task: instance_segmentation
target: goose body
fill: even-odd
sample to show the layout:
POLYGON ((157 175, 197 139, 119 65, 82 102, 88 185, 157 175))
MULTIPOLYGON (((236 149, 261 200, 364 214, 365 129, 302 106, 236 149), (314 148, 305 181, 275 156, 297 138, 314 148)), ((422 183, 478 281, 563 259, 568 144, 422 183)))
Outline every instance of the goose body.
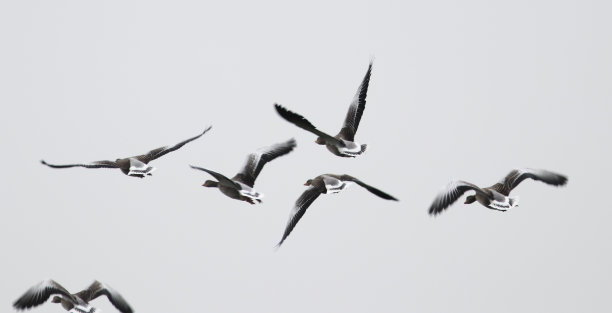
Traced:
POLYGON ((290 152, 295 148, 296 144, 295 139, 291 139, 285 142, 276 144, 268 147, 262 148, 248 156, 246 163, 243 167, 240 172, 230 179, 222 174, 216 172, 202 167, 190 166, 194 169, 205 171, 218 180, 216 181, 207 180, 202 186, 207 187, 217 188, 225 195, 233 199, 244 201, 252 204, 261 203, 264 195, 254 190, 254 182, 266 163, 271 161, 290 152))
POLYGON ((173 146, 165 146, 152 150, 145 154, 131 157, 115 159, 115 161, 105 160, 92 162, 88 164, 66 164, 62 165, 50 164, 41 159, 41 163, 52 168, 68 168, 73 167, 96 168, 117 168, 121 170, 121 172, 128 176, 142 178, 148 176, 152 176, 152 172, 156 169, 152 166, 148 165, 148 163, 164 155, 179 149, 188 143, 199 138, 211 129, 212 126, 208 126, 201 134, 183 141, 173 146))
POLYGON ((341 192, 349 186, 354 183, 364 188, 379 197, 388 200, 398 201, 399 200, 390 195, 361 181, 358 179, 349 175, 322 174, 312 179, 307 180, 304 185, 309 187, 297 200, 293 208, 290 213, 289 219, 286 225, 282 238, 278 244, 279 247, 286 239, 293 230, 311 204, 322 194, 333 194, 341 192))
POLYGON ((489 187, 481 188, 471 183, 463 181, 453 181, 435 198, 429 210, 429 214, 434 215, 439 214, 446 209, 466 192, 471 190, 475 191, 475 195, 471 195, 466 198, 465 204, 470 204, 476 201, 482 205, 490 209, 500 211, 507 211, 518 206, 519 198, 509 196, 510 192, 524 180, 528 178, 535 180, 541 181, 547 184, 557 186, 562 186, 566 184, 567 180, 565 176, 544 170, 524 168, 525 169, 514 169, 499 182, 489 187))
POLYGON ((365 108, 367 92, 371 75, 372 66, 372 62, 370 62, 368 69, 350 105, 342 127, 340 131, 337 135, 333 136, 319 130, 303 116, 289 110, 278 104, 275 104, 275 108, 278 114, 286 120, 291 123, 318 136, 315 143, 326 146, 329 151, 335 155, 342 157, 355 157, 364 153, 367 149, 367 145, 359 143, 355 141, 355 135, 365 108))
POLYGON ((133 310, 121 295, 109 286, 97 281, 95 281, 86 289, 74 294, 70 293, 62 286, 53 280, 49 279, 43 281, 32 287, 18 299, 13 304, 14 308, 18 310, 28 309, 43 304, 53 295, 52 303, 60 303, 65 310, 74 313, 92 313, 100 312, 88 303, 102 295, 106 296, 114 307, 122 313, 132 313, 133 310))

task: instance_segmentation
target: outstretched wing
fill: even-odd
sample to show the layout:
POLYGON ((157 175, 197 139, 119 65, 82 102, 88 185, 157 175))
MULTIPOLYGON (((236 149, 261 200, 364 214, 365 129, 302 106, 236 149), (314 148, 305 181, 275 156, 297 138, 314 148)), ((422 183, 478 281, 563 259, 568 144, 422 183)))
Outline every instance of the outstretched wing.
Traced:
POLYGON ((277 245, 279 248, 292 231, 304 214, 309 206, 317 199, 324 189, 320 184, 316 184, 307 189, 297 200, 290 214, 286 227, 281 240, 277 245))
POLYGON ((366 98, 369 85, 369 81, 371 76, 372 62, 370 62, 368 69, 351 103, 346 117, 342 128, 339 134, 340 137, 344 139, 349 141, 353 141, 366 105, 366 98))
POLYGON ((92 162, 88 164, 64 164, 62 165, 50 164, 43 160, 41 160, 41 163, 52 168, 67 168, 74 167, 95 168, 119 168, 119 165, 112 161, 107 160, 99 161, 92 162))
POLYGON ((100 296, 105 295, 113 305, 116 308, 123 313, 132 313, 133 311, 125 299, 117 292, 109 286, 95 280, 88 288, 76 294, 87 302, 94 300, 100 296))
POLYGON ((565 185, 567 181, 567 177, 559 174, 544 170, 524 168, 526 169, 514 169, 502 180, 489 188, 497 191, 507 196, 508 196, 510 192, 524 180, 530 178, 537 181, 541 181, 547 184, 557 186, 565 185))
POLYGON ((220 185, 228 187, 235 188, 239 190, 241 189, 240 185, 233 181, 227 177, 219 173, 200 167, 198 167, 190 165, 191 168, 207 172, 219 181, 220 185))
POLYGON ((279 115, 289 122, 299 127, 315 134, 323 138, 327 141, 332 142, 341 146, 345 146, 343 142, 319 130, 307 120, 307 119, 300 115, 291 111, 290 111, 278 104, 274 104, 275 108, 279 115))
POLYGON ((280 143, 261 149, 255 153, 251 153, 247 158, 246 163, 243 168, 233 179, 241 182, 251 187, 252 188, 257 177, 266 163, 271 161, 292 151, 296 146, 296 142, 293 138, 285 142, 280 143))
POLYGON ((66 289, 56 282, 50 279, 41 282, 36 285, 32 287, 18 299, 14 302, 13 306, 18 310, 27 309, 40 305, 47 301, 51 295, 57 294, 63 296, 63 298, 72 302, 76 304, 77 300, 66 289))
POLYGON ((183 141, 171 147, 167 146, 161 147, 150 151, 146 154, 135 157, 143 163, 147 163, 160 157, 171 152, 178 150, 186 144, 190 142, 199 138, 207 132, 213 127, 211 126, 207 127, 202 133, 196 136, 183 141))
POLYGON ((344 181, 352 181, 366 189, 372 193, 384 199, 389 200, 399 201, 399 200, 392 196, 382 191, 363 182, 356 178, 349 175, 343 175, 339 178, 344 181))
POLYGON ((473 184, 463 181, 453 181, 441 192, 438 195, 433 202, 429 209, 429 215, 436 215, 440 213, 448 207, 464 194, 467 190, 473 190, 483 195, 488 197, 487 193, 477 186, 473 184))

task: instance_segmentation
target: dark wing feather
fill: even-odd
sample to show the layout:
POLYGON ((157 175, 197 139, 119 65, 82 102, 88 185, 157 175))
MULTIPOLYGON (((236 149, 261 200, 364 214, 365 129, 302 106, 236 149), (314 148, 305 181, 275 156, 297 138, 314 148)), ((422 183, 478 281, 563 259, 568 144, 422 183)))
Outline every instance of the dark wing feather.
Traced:
POLYGON ((314 184, 303 193, 297 200, 293 208, 290 213, 289 219, 287 223, 286 227, 281 240, 277 245, 279 248, 292 231, 304 214, 308 208, 319 196, 323 191, 325 187, 320 184, 314 184))
POLYGON ((117 292, 109 286, 99 282, 95 280, 87 289, 82 291, 77 294, 78 295, 87 302, 88 302, 97 298, 100 296, 105 295, 113 305, 116 308, 123 313, 132 313, 133 311, 125 299, 117 292), (84 295, 87 298, 83 298, 84 295))
POLYGON ((352 181, 366 189, 372 193, 384 199, 398 201, 396 198, 378 189, 367 184, 366 184, 358 179, 349 175, 343 175, 339 178, 344 181, 352 181))
POLYGON ((207 132, 213 127, 211 126, 207 127, 202 133, 196 136, 183 141, 171 147, 166 146, 155 149, 150 151, 146 154, 134 157, 140 161, 146 164, 149 162, 169 153, 175 151, 179 149, 188 143, 199 138, 207 132))
POLYGON ((429 215, 436 215, 440 213, 448 207, 464 194, 467 190, 475 190, 476 192, 488 197, 487 193, 477 186, 473 184, 463 181, 453 181, 441 192, 438 195, 434 200, 432 204, 429 209, 429 215))
POLYGON ((18 299, 12 305, 17 309, 28 309, 42 304, 48 300, 51 295, 58 294, 62 296, 67 300, 72 301, 75 305, 77 301, 74 296, 70 294, 67 290, 56 282, 52 280, 45 280, 32 287, 18 299))
POLYGON ((353 141, 366 105, 366 98, 370 80, 372 67, 372 62, 370 62, 368 69, 351 103, 346 117, 342 128, 339 134, 340 137, 344 139, 349 141, 353 141))
POLYGON ((222 186, 234 188, 235 188, 239 190, 242 188, 238 184, 227 177, 219 173, 200 167, 198 167, 190 165, 191 168, 207 172, 218 180, 220 185, 222 186))
POLYGON ((285 142, 280 143, 264 148, 259 151, 252 153, 247 157, 247 161, 240 173, 237 174, 233 179, 241 182, 253 188, 253 186, 256 179, 266 163, 271 161, 292 151, 296 146, 296 142, 293 138, 285 142))
POLYGON ((541 181, 547 184, 557 186, 565 185, 567 181, 567 177, 559 174, 544 170, 524 168, 526 169, 514 169, 502 180, 489 188, 497 191, 507 196, 515 188, 525 179, 530 178, 537 181, 541 181))
POLYGON ((344 146, 343 142, 319 130, 307 120, 307 119, 300 115, 291 111, 290 111, 278 104, 274 104, 275 108, 279 115, 289 122, 299 127, 315 134, 319 136, 324 138, 327 142, 332 142, 338 145, 344 146))
POLYGON ((117 164, 113 161, 105 160, 101 161, 97 161, 87 164, 66 164, 62 165, 50 164, 46 162, 43 160, 41 160, 41 163, 52 168, 67 168, 74 167, 95 168, 119 168, 119 165, 117 164))

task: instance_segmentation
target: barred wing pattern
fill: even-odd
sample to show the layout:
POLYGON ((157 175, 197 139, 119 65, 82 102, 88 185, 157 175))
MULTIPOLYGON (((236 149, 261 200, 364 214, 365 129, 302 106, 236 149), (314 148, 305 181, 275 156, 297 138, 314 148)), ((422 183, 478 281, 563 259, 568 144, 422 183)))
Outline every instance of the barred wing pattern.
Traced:
POLYGON ((150 151, 146 154, 135 157, 140 161, 147 163, 171 152, 178 150, 186 144, 199 138, 207 132, 213 127, 209 126, 200 134, 196 136, 183 141, 175 145, 170 147, 166 146, 155 149, 150 151))
POLYGON ((280 105, 275 103, 275 108, 278 114, 286 120, 291 123, 303 129, 313 133, 323 138, 327 141, 332 142, 340 146, 344 146, 343 142, 319 130, 305 118, 298 114, 288 110, 280 105))
POLYGON ((502 180, 489 188, 497 191, 507 196, 515 188, 525 179, 530 178, 537 181, 541 181, 547 184, 557 186, 565 185, 567 181, 567 177, 559 174, 544 170, 524 168, 525 169, 514 169, 502 180))
POLYGON ((439 193, 433 202, 429 209, 429 215, 436 215, 440 213, 448 207, 464 194, 466 191, 473 190, 484 195, 488 197, 485 191, 473 184, 463 181, 454 181, 448 184, 443 191, 439 193))
POLYGON ((47 163, 46 161, 42 160, 41 159, 41 163, 52 168, 69 168, 74 167, 95 168, 119 168, 119 166, 116 162, 108 160, 96 161, 92 162, 88 164, 66 164, 60 165, 47 163))
POLYGON ((32 287, 18 299, 14 302, 13 306, 17 309, 21 310, 26 309, 40 305, 47 301, 51 295, 57 294, 62 296, 76 305, 77 301, 74 296, 69 293, 65 288, 56 282, 50 279, 41 282, 36 285, 32 287))
POLYGON ((304 214, 308 208, 321 194, 325 189, 324 185, 317 184, 312 186, 305 191, 297 200, 293 208, 290 213, 289 219, 284 232, 281 240, 277 245, 279 248, 295 227, 304 214))
POLYGON ((366 105, 366 98, 370 80, 372 67, 372 62, 370 62, 368 69, 351 103, 346 117, 342 128, 339 134, 340 137, 344 139, 349 141, 353 141, 366 105))
POLYGON ((293 138, 285 142, 280 143, 264 148, 259 151, 250 154, 247 158, 246 163, 241 171, 233 179, 241 182, 253 188, 256 179, 266 163, 271 161, 292 151, 296 146, 296 142, 293 138))
POLYGON ((77 295, 87 302, 95 299, 102 295, 106 296, 113 306, 123 313, 132 313, 133 311, 125 299, 117 292, 113 289, 107 285, 97 281, 94 281, 88 288, 78 293, 77 295))

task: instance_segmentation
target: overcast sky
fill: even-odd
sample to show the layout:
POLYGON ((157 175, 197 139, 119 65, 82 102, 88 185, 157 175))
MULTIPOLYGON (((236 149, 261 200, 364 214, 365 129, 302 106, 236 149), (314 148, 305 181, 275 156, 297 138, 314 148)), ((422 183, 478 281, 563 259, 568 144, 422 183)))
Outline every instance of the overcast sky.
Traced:
MULTIPOLYGON (((1 183, 3 215, 0 219, 0 311, 12 312, 12 302, 35 283, 53 277, 73 293, 97 279, 117 289, 138 312, 610 312, 612 213, 608 199, 612 166, 612 39, 611 2, 602 1, 406 1, 262 1, 4 1, 0 3, 0 136, 3 148, 1 183), (569 176, 568 186, 558 188, 527 180, 512 192, 521 198, 521 206, 505 214, 459 200, 439 217, 428 216, 427 209, 440 189, 455 178, 487 187, 519 167, 543 168, 569 176), (372 58, 374 63, 367 104, 356 138, 370 149, 357 159, 338 158, 314 143, 315 136, 282 120, 272 108, 275 101, 307 117, 316 127, 333 134, 340 129, 350 102, 372 58), (266 165, 254 186, 265 195, 264 204, 253 206, 200 186, 210 176, 187 166, 193 163, 233 177, 252 150, 293 137, 299 142, 295 151, 266 165), (293 204, 305 188, 303 182, 323 173, 350 174, 398 198, 401 202, 384 201, 356 185, 336 195, 323 195, 312 205, 280 250, 275 250, 293 204), (111 169, 51 169, 38 163, 42 159, 54 163, 87 162, 135 155, 197 135, 209 124, 214 128, 201 138, 151 163, 157 169, 152 177, 138 180, 111 169)), ((63 312, 56 303, 34 308, 37 313, 63 312)), ((106 312, 117 312, 104 298, 92 304, 106 312)))

